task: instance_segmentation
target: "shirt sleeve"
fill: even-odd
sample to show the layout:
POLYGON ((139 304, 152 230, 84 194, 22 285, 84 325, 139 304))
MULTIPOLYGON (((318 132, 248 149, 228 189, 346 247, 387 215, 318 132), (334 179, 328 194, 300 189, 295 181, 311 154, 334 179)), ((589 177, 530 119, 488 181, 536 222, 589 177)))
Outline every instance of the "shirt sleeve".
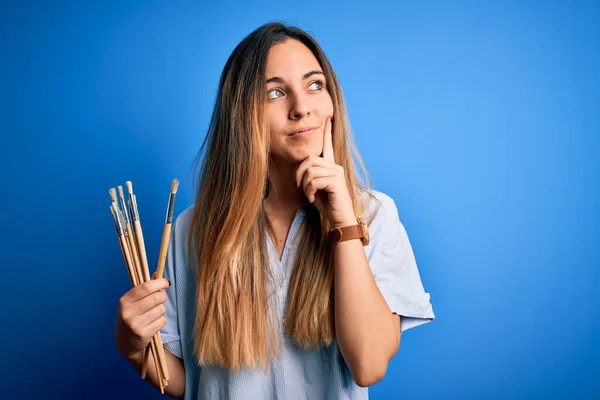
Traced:
POLYGON ((173 224, 168 248, 163 277, 167 279, 171 282, 171 286, 164 290, 167 295, 167 299, 164 304, 166 309, 166 317, 167 321, 165 326, 161 330, 161 336, 164 347, 171 353, 181 359, 182 357, 182 350, 179 327, 177 301, 177 294, 176 289, 177 285, 176 276, 176 267, 177 251, 179 243, 177 241, 176 224, 173 224))
POLYGON ((378 210, 370 226, 369 232, 371 236, 370 245, 366 247, 368 260, 376 283, 392 312, 401 316, 401 332, 406 330, 433 321, 434 316, 429 293, 425 292, 420 276, 410 242, 404 227, 400 220, 397 208, 393 199, 386 195, 376 196, 380 201, 378 210))

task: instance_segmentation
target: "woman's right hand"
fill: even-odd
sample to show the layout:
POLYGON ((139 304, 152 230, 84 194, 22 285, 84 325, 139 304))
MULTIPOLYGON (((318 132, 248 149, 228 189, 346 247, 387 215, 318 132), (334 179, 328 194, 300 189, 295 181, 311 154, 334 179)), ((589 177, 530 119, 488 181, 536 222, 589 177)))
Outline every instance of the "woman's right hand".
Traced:
POLYGON ((166 278, 156 279, 153 273, 153 279, 133 287, 120 298, 115 329, 115 339, 118 350, 126 357, 131 357, 143 350, 149 344, 153 337, 166 323, 165 308, 164 303, 168 296, 160 290, 170 287, 170 283, 166 278))

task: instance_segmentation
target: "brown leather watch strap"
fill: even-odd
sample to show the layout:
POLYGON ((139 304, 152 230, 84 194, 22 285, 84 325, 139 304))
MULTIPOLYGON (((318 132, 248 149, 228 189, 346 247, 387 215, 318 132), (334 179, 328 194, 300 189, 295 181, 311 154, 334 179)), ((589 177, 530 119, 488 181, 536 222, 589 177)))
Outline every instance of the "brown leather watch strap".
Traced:
MULTIPOLYGON (((333 246, 342 241, 350 240, 355 239, 361 239, 361 240, 365 246, 369 243, 368 229, 365 223, 358 223, 360 224, 345 227, 332 229, 329 233, 330 239, 333 246)), ((358 222, 363 222, 360 218, 358 222)))

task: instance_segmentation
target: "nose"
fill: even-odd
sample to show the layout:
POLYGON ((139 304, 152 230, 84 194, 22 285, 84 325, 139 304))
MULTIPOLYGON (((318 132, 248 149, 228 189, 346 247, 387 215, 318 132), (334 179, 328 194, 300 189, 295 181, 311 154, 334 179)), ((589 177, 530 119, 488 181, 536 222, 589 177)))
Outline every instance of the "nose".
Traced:
POLYGON ((303 93, 295 94, 296 95, 290 96, 294 100, 292 100, 290 108, 289 118, 293 120, 299 120, 309 115, 310 115, 310 102, 307 95, 303 93))

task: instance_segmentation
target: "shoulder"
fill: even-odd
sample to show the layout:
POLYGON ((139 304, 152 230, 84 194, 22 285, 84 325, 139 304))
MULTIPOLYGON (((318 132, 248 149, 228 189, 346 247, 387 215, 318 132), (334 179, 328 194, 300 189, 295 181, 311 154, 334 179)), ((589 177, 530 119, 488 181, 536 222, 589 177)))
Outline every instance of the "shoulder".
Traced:
POLYGON ((373 190, 370 192, 362 192, 361 197, 364 207, 364 218, 368 221, 369 225, 374 222, 379 222, 384 221, 389 218, 393 218, 396 219, 398 215, 398 211, 394 199, 386 193, 377 190, 373 190))
POLYGON ((194 203, 185 209, 179 214, 175 220, 173 229, 175 234, 180 238, 187 238, 189 234, 190 229, 193 217, 194 209, 194 203))
POLYGON ((194 206, 193 204, 182 211, 175 219, 172 225, 170 241, 169 247, 171 256, 169 257, 167 262, 174 271, 172 272, 179 277, 177 281, 189 280, 193 278, 189 265, 195 265, 195 260, 193 257, 190 259, 189 245, 190 231, 194 213, 194 206))

